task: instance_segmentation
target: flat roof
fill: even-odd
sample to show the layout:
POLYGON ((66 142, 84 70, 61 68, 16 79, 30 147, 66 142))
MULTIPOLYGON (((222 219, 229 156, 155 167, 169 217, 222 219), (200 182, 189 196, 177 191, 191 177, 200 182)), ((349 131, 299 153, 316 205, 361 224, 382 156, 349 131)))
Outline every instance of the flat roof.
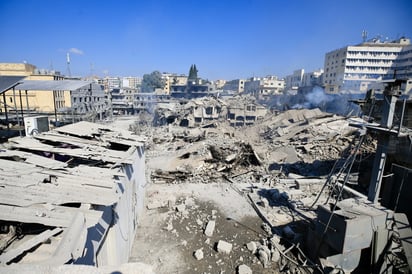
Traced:
POLYGON ((49 91, 58 90, 75 90, 90 84, 94 82, 92 81, 76 80, 23 80, 21 84, 16 88, 19 90, 45 90, 49 91))

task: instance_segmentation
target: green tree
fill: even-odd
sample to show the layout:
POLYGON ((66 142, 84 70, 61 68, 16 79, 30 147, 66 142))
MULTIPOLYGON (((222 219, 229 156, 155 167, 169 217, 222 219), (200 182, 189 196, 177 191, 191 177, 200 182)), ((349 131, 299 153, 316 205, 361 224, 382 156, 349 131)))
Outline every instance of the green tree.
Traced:
POLYGON ((188 79, 192 80, 196 80, 198 77, 197 72, 198 74, 198 71, 195 64, 191 65, 189 72, 189 74, 188 79))
POLYGON ((141 85, 141 90, 143 93, 147 93, 154 92, 155 89, 158 88, 164 88, 165 84, 164 78, 163 80, 162 78, 162 74, 158 71, 153 71, 152 73, 148 74, 144 74, 143 77, 141 85))

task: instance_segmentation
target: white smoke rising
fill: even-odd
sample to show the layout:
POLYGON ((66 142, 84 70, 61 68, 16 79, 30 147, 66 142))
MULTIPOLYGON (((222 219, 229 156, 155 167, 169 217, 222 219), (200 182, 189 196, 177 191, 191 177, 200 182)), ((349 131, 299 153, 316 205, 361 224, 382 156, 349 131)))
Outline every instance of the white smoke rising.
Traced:
POLYGON ((330 102, 333 100, 332 96, 327 95, 321 87, 315 86, 310 93, 305 94, 306 104, 309 104, 309 106, 318 106, 318 107, 328 102, 330 102))
POLYGON ((287 94, 270 99, 269 105, 276 108, 280 110, 295 109, 309 109, 318 108, 323 111, 337 114, 342 115, 346 115, 350 113, 354 114, 360 111, 359 107, 348 101, 355 98, 352 94, 329 94, 325 93, 323 88, 319 86, 314 87, 301 89, 294 95, 287 94))

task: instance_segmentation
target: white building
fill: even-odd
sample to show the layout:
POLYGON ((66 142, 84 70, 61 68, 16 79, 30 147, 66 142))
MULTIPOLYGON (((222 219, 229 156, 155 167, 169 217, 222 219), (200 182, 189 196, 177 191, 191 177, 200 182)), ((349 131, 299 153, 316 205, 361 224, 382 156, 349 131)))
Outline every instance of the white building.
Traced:
POLYGON ((403 80, 410 79, 412 78, 412 45, 408 45, 408 46, 403 47, 396 61, 395 60, 396 73, 396 77, 403 80))
POLYGON ((104 80, 104 86, 106 90, 111 90, 115 88, 120 88, 122 83, 120 77, 105 77, 104 80))
MULTIPOLYGON (((389 78, 393 78, 397 63, 400 59, 402 50, 411 43, 409 38, 401 38, 394 41, 388 42, 383 42, 376 39, 354 46, 349 46, 329 52, 325 55, 324 68, 324 75, 323 80, 326 93, 336 93, 344 91, 357 92, 366 92, 371 84, 378 81, 389 78)), ((405 54, 405 58, 409 54, 405 54)))
POLYGON ((275 76, 265 76, 267 77, 259 78, 252 78, 248 81, 245 84, 245 93, 253 94, 255 96, 261 98, 265 96, 281 94, 285 87, 285 82, 283 79, 279 79, 275 76))
POLYGON ((126 88, 137 88, 141 85, 142 79, 141 77, 134 77, 130 76, 128 77, 124 77, 122 78, 122 82, 121 87, 126 88))

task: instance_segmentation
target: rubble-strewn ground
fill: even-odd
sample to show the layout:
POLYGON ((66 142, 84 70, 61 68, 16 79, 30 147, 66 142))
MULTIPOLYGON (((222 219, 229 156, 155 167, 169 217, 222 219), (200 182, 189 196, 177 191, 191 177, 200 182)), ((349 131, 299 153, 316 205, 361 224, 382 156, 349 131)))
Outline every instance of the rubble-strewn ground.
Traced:
MULTIPOLYGON (((283 255, 290 251, 279 244, 279 237, 286 238, 299 253, 299 245, 302 241, 305 229, 297 225, 306 218, 297 212, 311 206, 335 162, 346 154, 350 154, 356 129, 350 126, 347 118, 322 112, 317 109, 311 110, 289 110, 278 115, 273 114, 251 126, 236 128, 231 127, 224 121, 215 122, 216 128, 187 128, 171 125, 151 128, 141 124, 132 124, 131 129, 149 138, 146 147, 147 177, 150 182, 147 186, 146 207, 140 222, 130 262, 140 262, 152 265, 157 273, 249 273, 249 268, 255 273, 278 273, 280 269, 296 273, 302 270, 290 263, 290 258, 283 255), (205 231, 209 221, 216 221, 212 236, 205 231), (232 248, 225 253, 220 250, 222 245, 222 241, 232 244, 232 248), (310 176, 311 181, 306 181, 301 175, 310 176)), ((123 127, 129 126, 126 119, 114 124, 123 127)), ((307 215, 311 213, 301 211, 307 215)))

